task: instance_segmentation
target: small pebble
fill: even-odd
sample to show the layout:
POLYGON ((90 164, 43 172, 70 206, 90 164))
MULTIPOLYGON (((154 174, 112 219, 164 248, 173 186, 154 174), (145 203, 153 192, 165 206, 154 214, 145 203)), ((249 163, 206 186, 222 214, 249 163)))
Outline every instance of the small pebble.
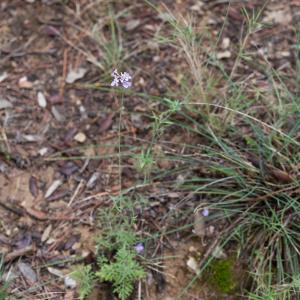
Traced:
POLYGON ((4 72, 0 74, 0 82, 3 82, 8 76, 7 72, 4 72))
POLYGON ((38 92, 37 96, 37 100, 40 107, 45 108, 47 106, 47 102, 45 97, 43 93, 42 92, 38 92))
POLYGON ((33 87, 33 83, 29 81, 28 80, 27 76, 23 76, 25 77, 20 78, 18 83, 20 88, 29 89, 31 89, 33 87))
POLYGON ((42 148, 37 152, 42 156, 43 156, 48 152, 48 148, 46 147, 44 147, 42 148))
POLYGON ((75 289, 77 285, 77 284, 75 280, 68 276, 67 275, 64 279, 64 283, 66 288, 75 289))
POLYGON ((74 140, 78 141, 80 143, 84 143, 86 140, 86 135, 84 133, 80 132, 78 133, 74 136, 74 140))

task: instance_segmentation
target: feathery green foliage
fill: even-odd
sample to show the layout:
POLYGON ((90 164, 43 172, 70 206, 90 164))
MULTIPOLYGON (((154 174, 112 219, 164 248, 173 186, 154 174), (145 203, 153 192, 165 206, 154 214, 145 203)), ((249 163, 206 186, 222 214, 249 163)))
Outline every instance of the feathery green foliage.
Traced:
POLYGON ((86 266, 77 266, 74 271, 70 274, 72 278, 78 282, 79 284, 79 298, 80 300, 84 300, 86 296, 90 294, 92 290, 95 280, 95 275, 93 271, 92 272, 92 268, 91 264, 86 266))
POLYGON ((134 284, 136 281, 145 277, 145 273, 142 267, 138 263, 135 258, 135 254, 131 251, 124 245, 124 246, 118 249, 113 261, 105 263, 102 258, 100 261, 100 271, 95 274, 103 280, 107 281, 112 282, 114 288, 114 292, 117 293, 121 300, 125 300, 129 297, 133 290, 134 284))

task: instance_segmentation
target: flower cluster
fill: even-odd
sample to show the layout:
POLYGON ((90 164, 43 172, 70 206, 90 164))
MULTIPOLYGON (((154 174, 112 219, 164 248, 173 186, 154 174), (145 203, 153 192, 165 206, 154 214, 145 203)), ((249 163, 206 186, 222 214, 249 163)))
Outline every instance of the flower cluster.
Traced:
POLYGON ((209 211, 208 208, 204 208, 202 211, 202 215, 205 217, 206 217, 209 215, 209 211))
POLYGON ((131 87, 132 84, 131 79, 132 81, 132 77, 126 72, 119 74, 117 70, 118 69, 115 69, 112 74, 113 79, 114 78, 111 84, 111 86, 119 86, 120 83, 124 88, 128 88, 131 87))
POLYGON ((135 250, 137 254, 141 254, 144 250, 144 245, 141 243, 137 243, 134 247, 135 250))

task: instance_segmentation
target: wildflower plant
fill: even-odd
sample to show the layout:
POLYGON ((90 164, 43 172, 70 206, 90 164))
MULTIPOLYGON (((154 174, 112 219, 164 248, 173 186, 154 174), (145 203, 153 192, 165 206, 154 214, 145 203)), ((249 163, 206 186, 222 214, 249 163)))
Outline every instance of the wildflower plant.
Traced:
MULTIPOLYGON (((102 232, 101 236, 97 238, 97 262, 99 270, 95 275, 102 281, 107 281, 111 282, 114 291, 121 300, 127 299, 134 289, 135 281, 143 278, 146 274, 143 268, 136 257, 143 252, 144 248, 143 244, 139 242, 133 228, 135 220, 134 211, 131 202, 127 199, 126 195, 122 193, 121 150, 121 127, 123 104, 124 100, 122 95, 120 106, 119 125, 119 169, 120 193, 116 196, 112 198, 112 206, 104 210, 99 213, 99 222, 102 232)), ((113 79, 111 83, 111 87, 119 87, 127 89, 132 86, 132 77, 127 72, 119 73, 116 68, 112 73, 113 79)))

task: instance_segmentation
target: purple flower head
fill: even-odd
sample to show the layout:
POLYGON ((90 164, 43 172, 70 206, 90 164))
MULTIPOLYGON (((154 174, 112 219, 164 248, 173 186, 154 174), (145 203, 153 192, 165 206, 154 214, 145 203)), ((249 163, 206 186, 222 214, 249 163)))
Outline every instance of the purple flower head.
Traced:
POLYGON ((137 243, 134 247, 135 251, 139 254, 141 254, 144 250, 144 245, 141 243, 137 243))
POLYGON ((132 77, 126 72, 119 74, 117 70, 118 69, 115 69, 112 74, 113 80, 111 84, 111 86, 119 86, 119 84, 123 86, 124 88, 128 88, 132 86, 132 81, 131 83, 132 77))
POLYGON ((209 215, 209 211, 208 208, 204 208, 202 211, 202 215, 205 217, 206 217, 209 215))

